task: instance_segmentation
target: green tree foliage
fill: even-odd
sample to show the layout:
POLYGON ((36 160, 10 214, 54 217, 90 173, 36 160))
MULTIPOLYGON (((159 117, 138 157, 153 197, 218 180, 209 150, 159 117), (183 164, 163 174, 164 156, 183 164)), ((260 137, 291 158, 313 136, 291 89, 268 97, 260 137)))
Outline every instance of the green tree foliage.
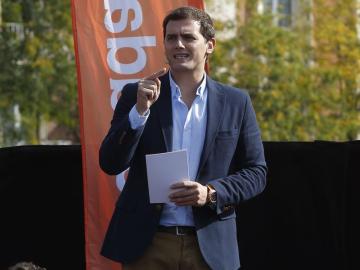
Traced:
POLYGON ((17 0, 19 1, 2 1, 2 22, 0 34, 0 60, 1 64, 0 81, 0 145, 8 145, 15 144, 20 141, 24 143, 39 143, 41 123, 52 121, 67 128, 72 137, 78 138, 78 123, 76 75, 71 24, 70 1, 49 0, 45 1, 17 0), (15 105, 19 107, 21 118, 19 127, 15 125, 16 121, 13 110, 15 105))
MULTIPOLYGON (((356 16, 354 5, 356 1, 348 0, 334 1, 334 5, 328 5, 329 1, 323 0, 314 0, 312 6, 306 4, 311 1, 302 1, 302 6, 297 15, 292 18, 292 26, 288 28, 280 27, 274 22, 282 19, 268 13, 260 14, 255 11, 254 1, 249 1, 248 10, 252 11, 248 16, 245 24, 236 28, 237 35, 229 39, 217 40, 217 47, 210 63, 212 76, 220 80, 248 90, 252 98, 264 140, 345 140, 354 139, 360 134, 359 100, 360 46, 356 31, 356 16), (310 20, 311 16, 315 19, 310 20)), ((226 24, 228 28, 233 28, 237 25, 226 24)), ((224 26, 223 22, 216 23, 224 26)))

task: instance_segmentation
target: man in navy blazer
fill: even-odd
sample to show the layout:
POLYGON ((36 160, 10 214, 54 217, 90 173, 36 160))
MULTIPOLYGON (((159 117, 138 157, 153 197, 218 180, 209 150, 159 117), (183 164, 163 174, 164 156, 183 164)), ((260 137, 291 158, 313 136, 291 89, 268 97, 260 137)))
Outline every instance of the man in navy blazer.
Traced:
POLYGON ((123 264, 124 269, 237 269, 241 266, 238 252, 235 209, 236 205, 261 193, 266 185, 266 166, 260 132, 249 96, 245 91, 222 84, 211 79, 205 72, 205 63, 215 47, 215 33, 211 18, 203 11, 190 7, 182 7, 171 12, 163 21, 164 43, 165 52, 170 68, 168 72, 163 69, 135 83, 126 85, 116 107, 109 131, 102 143, 100 151, 100 166, 107 173, 112 175, 117 174, 130 167, 128 178, 119 198, 102 247, 102 255, 123 264), (171 204, 150 204, 149 199, 145 155, 177 150, 187 149, 190 169, 190 179, 180 179, 170 187, 174 190, 169 196, 171 204))

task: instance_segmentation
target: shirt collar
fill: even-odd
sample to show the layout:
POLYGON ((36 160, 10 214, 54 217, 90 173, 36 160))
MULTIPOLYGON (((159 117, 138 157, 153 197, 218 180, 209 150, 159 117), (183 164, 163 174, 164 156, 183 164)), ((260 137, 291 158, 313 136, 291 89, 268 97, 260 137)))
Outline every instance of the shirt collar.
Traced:
MULTIPOLYGON (((172 98, 177 98, 181 97, 181 93, 180 88, 173 79, 171 75, 171 72, 169 72, 170 88, 171 88, 172 98)), ((204 75, 200 85, 199 86, 196 91, 196 95, 203 99, 206 88, 206 73, 204 73, 204 75)))

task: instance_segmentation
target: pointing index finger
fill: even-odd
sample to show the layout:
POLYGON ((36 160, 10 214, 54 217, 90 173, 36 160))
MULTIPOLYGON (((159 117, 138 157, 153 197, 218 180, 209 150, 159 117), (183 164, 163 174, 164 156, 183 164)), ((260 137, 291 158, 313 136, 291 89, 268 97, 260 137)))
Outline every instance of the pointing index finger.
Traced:
POLYGON ((144 80, 154 80, 163 75, 166 73, 166 68, 163 68, 158 71, 144 78, 144 80))

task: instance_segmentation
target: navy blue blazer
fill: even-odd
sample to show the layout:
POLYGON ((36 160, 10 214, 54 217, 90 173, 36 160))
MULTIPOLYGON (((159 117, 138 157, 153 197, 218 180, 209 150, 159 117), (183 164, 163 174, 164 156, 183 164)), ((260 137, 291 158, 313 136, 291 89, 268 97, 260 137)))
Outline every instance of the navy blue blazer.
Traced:
MULTIPOLYGON (((212 269, 238 269, 240 264, 237 241, 235 206, 240 203, 255 196, 264 190, 266 182, 266 166, 261 138, 254 111, 248 94, 242 90, 221 84, 207 77, 207 84, 208 94, 206 135, 196 180, 202 184, 210 184, 217 190, 217 208, 213 210, 206 206, 202 207, 193 207, 193 212, 200 249, 205 260, 212 269)), ((160 78, 162 82, 160 96, 150 109, 150 115, 144 127, 137 130, 131 129, 128 114, 136 101, 137 83, 128 84, 124 88, 115 110, 109 131, 102 143, 99 154, 100 166, 107 173, 112 175, 117 174, 130 167, 127 181, 117 202, 103 245, 101 254, 113 260, 125 263, 132 262, 142 255, 151 242, 159 223, 163 204, 150 204, 149 200, 146 170, 145 155, 171 151, 172 141, 172 113, 170 84, 168 73, 160 78)))

